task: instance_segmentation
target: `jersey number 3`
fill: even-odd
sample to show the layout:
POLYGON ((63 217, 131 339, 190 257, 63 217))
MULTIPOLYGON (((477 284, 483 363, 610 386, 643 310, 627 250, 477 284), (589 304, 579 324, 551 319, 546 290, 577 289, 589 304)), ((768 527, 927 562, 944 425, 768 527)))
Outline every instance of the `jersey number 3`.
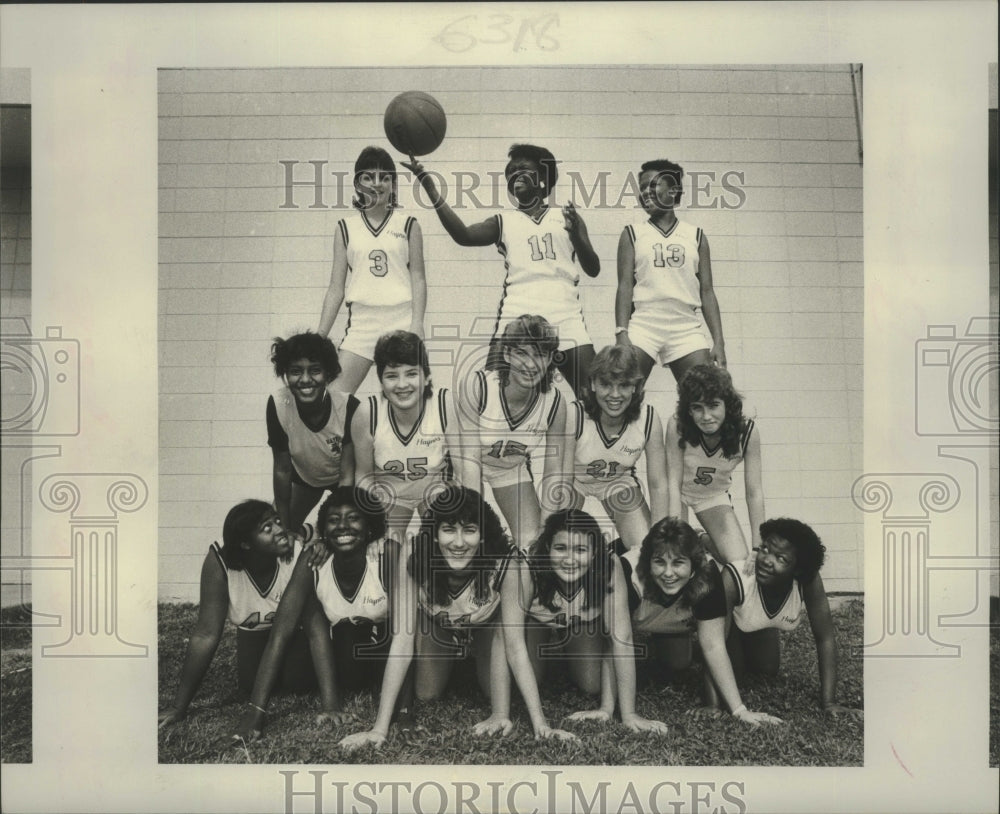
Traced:
POLYGON ((374 276, 381 277, 385 276, 388 272, 388 263, 386 253, 380 249, 376 249, 371 251, 368 257, 372 264, 369 270, 374 276))

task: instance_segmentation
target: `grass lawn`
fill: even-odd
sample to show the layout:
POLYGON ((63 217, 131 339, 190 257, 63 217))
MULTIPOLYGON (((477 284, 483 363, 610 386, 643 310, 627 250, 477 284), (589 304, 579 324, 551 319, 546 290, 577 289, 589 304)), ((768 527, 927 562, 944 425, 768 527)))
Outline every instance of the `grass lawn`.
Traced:
POLYGON ((32 663, 30 615, 29 610, 21 605, 0 610, 0 763, 32 763, 32 663))
MULTIPOLYGON (((394 727, 381 750, 366 748, 346 758, 335 745, 346 734, 368 728, 376 718, 378 689, 349 696, 346 705, 354 720, 341 728, 317 727, 313 721, 320 708, 317 696, 277 696, 270 703, 269 723, 263 738, 243 747, 227 743, 247 699, 235 691, 235 631, 229 626, 204 682, 185 720, 159 733, 160 763, 192 763, 331 764, 336 763, 537 765, 714 765, 863 766, 863 723, 846 717, 833 719, 823 715, 818 706, 818 679, 815 645, 807 623, 791 634, 783 634, 781 676, 769 682, 751 676, 740 690, 748 707, 785 718, 785 726, 754 729, 729 718, 711 719, 693 715, 702 676, 698 666, 666 684, 639 675, 638 713, 667 722, 671 729, 666 737, 635 736, 620 725, 564 724, 580 736, 579 744, 535 740, 515 687, 512 714, 516 730, 505 739, 477 739, 469 731, 473 723, 488 716, 488 705, 479 692, 472 669, 458 668, 443 701, 418 705, 418 721, 427 731, 422 737, 405 740, 394 727)), ((171 705, 188 637, 196 618, 195 605, 159 605, 159 708, 171 705)), ((862 642, 863 604, 854 598, 834 612, 840 655, 839 699, 842 704, 863 708, 862 659, 851 657, 851 649, 862 642)), ((543 690, 543 706, 553 726, 568 713, 594 705, 555 670, 543 690)))

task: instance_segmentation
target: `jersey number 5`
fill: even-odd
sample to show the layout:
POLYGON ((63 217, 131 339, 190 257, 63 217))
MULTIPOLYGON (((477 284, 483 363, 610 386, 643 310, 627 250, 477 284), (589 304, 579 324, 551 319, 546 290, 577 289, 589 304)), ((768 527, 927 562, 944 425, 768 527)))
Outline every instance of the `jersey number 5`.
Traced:
POLYGON ((702 466, 696 468, 696 475, 694 479, 694 483, 704 486, 711 484, 713 480, 713 473, 716 471, 716 467, 708 467, 702 466))
POLYGON ((538 261, 545 259, 557 259, 553 247, 553 239, 551 233, 546 233, 539 242, 538 235, 533 235, 527 239, 531 249, 531 260, 538 261), (544 255, 542 250, 544 245, 544 255))
POLYGON ((684 265, 685 255, 684 247, 676 244, 667 244, 665 251, 663 244, 657 243, 653 245, 654 255, 654 267, 663 267, 668 266, 672 268, 678 268, 684 265))
POLYGON ((380 249, 373 249, 368 256, 372 264, 369 270, 374 276, 381 277, 385 276, 388 272, 388 263, 386 253, 380 249))

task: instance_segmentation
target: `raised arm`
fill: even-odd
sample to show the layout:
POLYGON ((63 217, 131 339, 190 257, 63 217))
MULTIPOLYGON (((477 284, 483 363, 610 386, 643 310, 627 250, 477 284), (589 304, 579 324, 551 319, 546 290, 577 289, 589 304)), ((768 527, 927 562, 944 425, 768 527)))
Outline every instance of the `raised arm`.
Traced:
POLYGON ((544 715, 534 671, 528 653, 524 631, 526 616, 526 609, 530 604, 533 588, 527 564, 521 558, 511 566, 503 582, 501 593, 501 607, 504 641, 507 660, 528 712, 535 739, 554 737, 575 740, 575 736, 571 733, 550 727, 544 715))
POLYGON ((321 311, 318 329, 318 333, 324 336, 328 335, 334 323, 344 299, 348 267, 346 246, 341 229, 337 227, 334 239, 334 249, 331 274, 321 311))
POLYGON ((228 611, 228 585, 225 573, 214 552, 209 551, 202 565, 198 619, 190 639, 181 671, 180 680, 172 707, 158 715, 159 726, 163 727, 181 720, 185 717, 190 703, 197 691, 210 665, 220 641, 228 611))
POLYGON ((681 484, 683 476, 683 451, 679 446, 679 435, 675 416, 671 416, 667 423, 664 442, 666 461, 667 485, 667 515, 686 520, 686 509, 681 500, 681 484))
POLYGON ((762 480, 761 445, 759 436, 760 430, 755 421, 753 430, 750 434, 745 452, 743 461, 744 471, 745 493, 751 530, 751 548, 755 549, 761 545, 760 526, 766 520, 762 480))
POLYGON ((440 194, 434 180, 421 163, 411 156, 411 162, 402 162, 403 166, 410 170, 426 192, 431 203, 445 229, 456 243, 463 246, 485 246, 495 244, 499 239, 499 225, 496 219, 492 217, 479 223, 468 225, 456 214, 440 194))
MULTIPOLYGON (((616 328, 627 328, 629 324, 633 305, 633 296, 635 265, 634 247, 626 228, 620 236, 617 253, 617 269, 618 281, 615 302, 615 322, 616 328)), ((616 340, 618 344, 628 345, 632 344, 626 330, 616 334, 616 340)))
POLYGON ((699 261, 697 274, 700 285, 700 296, 704 318, 713 339, 712 358, 722 367, 726 366, 725 344, 719 307, 713 284, 710 251, 707 237, 702 233, 699 249, 699 261))
POLYGON ((412 308, 411 331, 422 338, 424 337, 424 322, 426 307, 427 293, 423 249, 422 231, 418 222, 414 220, 409 237, 409 268, 411 281, 412 301, 412 308))
POLYGON ((392 639, 384 674, 376 720, 370 730, 350 735, 340 741, 340 746, 348 752, 370 744, 380 747, 387 737, 395 705, 413 658, 417 620, 417 607, 416 586, 407 570, 408 553, 404 547, 399 556, 393 585, 390 591, 391 600, 390 617, 392 628, 392 639))
POLYGON ((649 500, 652 522, 656 522, 668 515, 669 495, 666 452, 664 440, 664 432, 658 412, 654 409, 650 434, 645 446, 647 482, 650 494, 649 500))

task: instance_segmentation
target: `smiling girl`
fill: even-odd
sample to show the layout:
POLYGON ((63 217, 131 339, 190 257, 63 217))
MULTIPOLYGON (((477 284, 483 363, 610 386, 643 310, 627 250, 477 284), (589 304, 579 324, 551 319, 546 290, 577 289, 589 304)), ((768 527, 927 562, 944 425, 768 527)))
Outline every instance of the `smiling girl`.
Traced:
POLYGON ((354 480, 354 452, 350 434, 351 419, 358 403, 355 398, 332 387, 341 370, 335 348, 327 337, 306 331, 286 339, 274 338, 271 359, 276 377, 283 378, 284 386, 269 397, 266 410, 268 441, 273 453, 273 482, 276 510, 287 528, 298 528, 319 501, 324 491, 339 485, 351 485, 354 480))
POLYGON ((454 408, 449 390, 433 388, 426 349, 421 338, 412 332, 398 331, 381 336, 375 346, 374 358, 382 394, 370 396, 355 413, 352 424, 352 438, 355 450, 356 481, 376 492, 388 510, 390 532, 398 542, 403 542, 414 512, 422 512, 450 475, 449 449, 457 445, 457 428, 452 418, 454 408))
POLYGON ((477 371, 463 383, 458 396, 463 450, 471 450, 456 461, 462 472, 461 482, 468 485, 488 483, 519 548, 527 549, 541 525, 543 508, 546 514, 560 507, 570 497, 569 480, 572 470, 572 446, 566 439, 566 406, 559 392, 552 384, 554 370, 553 355, 558 345, 557 333, 542 316, 522 315, 508 324, 500 337, 498 354, 488 363, 486 371, 477 371), (540 479, 542 502, 536 492, 535 481, 540 479))
POLYGON ((745 491, 753 548, 760 544, 759 527, 765 516, 761 471, 760 434, 753 420, 743 416, 741 396, 736 392, 728 371, 710 364, 693 366, 678 384, 678 403, 676 413, 668 422, 666 430, 666 446, 668 481, 668 513, 685 520, 687 508, 691 508, 710 537, 714 555, 726 562, 745 559, 748 551, 745 537, 736 517, 729 492, 734 470, 743 462, 745 491))
POLYGON ((399 552, 392 542, 382 539, 385 532, 385 514, 376 498, 361 488, 336 487, 318 512, 317 532, 331 556, 315 572, 305 557, 299 557, 277 609, 272 632, 257 671, 249 703, 237 729, 236 737, 249 740, 261 734, 271 693, 277 679, 278 667, 300 621, 307 635, 319 683, 322 709, 317 721, 339 724, 347 719, 342 707, 343 690, 355 689, 378 680, 384 667, 388 643, 387 619, 389 606, 388 591, 390 566, 399 552))
MULTIPOLYGON (((227 617, 237 628, 237 684, 241 692, 249 692, 266 644, 279 603, 288 585, 295 565, 302 548, 297 536, 288 532, 271 505, 261 500, 246 500, 231 509, 224 520, 223 544, 213 543, 202 565, 198 619, 189 641, 173 706, 159 715, 160 727, 182 720, 208 669, 219 644, 227 617)), ((287 689, 304 689, 315 682, 304 637, 296 635, 286 661, 276 663, 275 672, 281 671, 280 684, 287 689)))
POLYGON ((548 660, 566 658, 571 679, 584 693, 601 696, 600 709, 574 713, 569 720, 595 719, 610 721, 618 701, 623 725, 634 731, 666 732, 666 724, 642 718, 635 712, 635 666, 626 585, 619 559, 609 552, 597 521, 584 511, 568 510, 551 515, 527 557, 520 557, 503 584, 502 597, 504 635, 507 658, 530 717, 535 738, 575 739, 572 733, 550 727, 544 714, 539 693, 548 660))
POLYGON ((356 212, 338 221, 334 241, 332 272, 320 315, 318 333, 328 335, 345 299, 348 310, 347 330, 340 349, 343 372, 337 387, 350 394, 356 391, 372 366, 374 346, 379 336, 391 330, 408 330, 422 337, 426 300, 426 288, 421 228, 415 218, 398 214, 396 167, 391 156, 382 148, 370 146, 363 149, 355 162, 354 173, 355 196, 352 202, 356 212))
POLYGON ((696 638, 706 666, 705 701, 710 708, 717 707, 719 693, 734 717, 755 726, 761 723, 780 723, 779 719, 765 713, 749 711, 741 699, 726 647, 727 607, 721 572, 710 558, 697 533, 686 522, 668 516, 654 524, 639 549, 630 551, 622 559, 630 589, 632 631, 646 647, 646 662, 655 668, 662 666, 672 672, 688 668, 692 660, 692 633, 696 638))
POLYGON ((575 421, 574 468, 574 488, 578 496, 578 509, 586 496, 598 499, 613 522, 626 548, 638 548, 651 523, 650 507, 647 503, 636 475, 636 463, 644 453, 653 519, 659 519, 667 514, 666 460, 660 419, 652 405, 643 403, 644 394, 636 351, 631 347, 614 345, 603 348, 596 356, 590 371, 590 388, 583 401, 574 403, 572 411, 575 421))
POLYGON ((503 649, 503 636, 498 625, 501 586, 514 551, 495 513, 477 492, 452 485, 432 499, 410 553, 401 554, 398 581, 393 594, 393 637, 381 693, 377 717, 372 729, 345 737, 339 744, 348 752, 369 744, 379 747, 385 740, 411 662, 416 655, 415 686, 418 701, 434 700, 442 695, 456 661, 472 652, 475 658, 480 689, 490 699, 491 717, 472 726, 474 734, 507 734, 512 727, 509 717, 510 680, 503 649))

